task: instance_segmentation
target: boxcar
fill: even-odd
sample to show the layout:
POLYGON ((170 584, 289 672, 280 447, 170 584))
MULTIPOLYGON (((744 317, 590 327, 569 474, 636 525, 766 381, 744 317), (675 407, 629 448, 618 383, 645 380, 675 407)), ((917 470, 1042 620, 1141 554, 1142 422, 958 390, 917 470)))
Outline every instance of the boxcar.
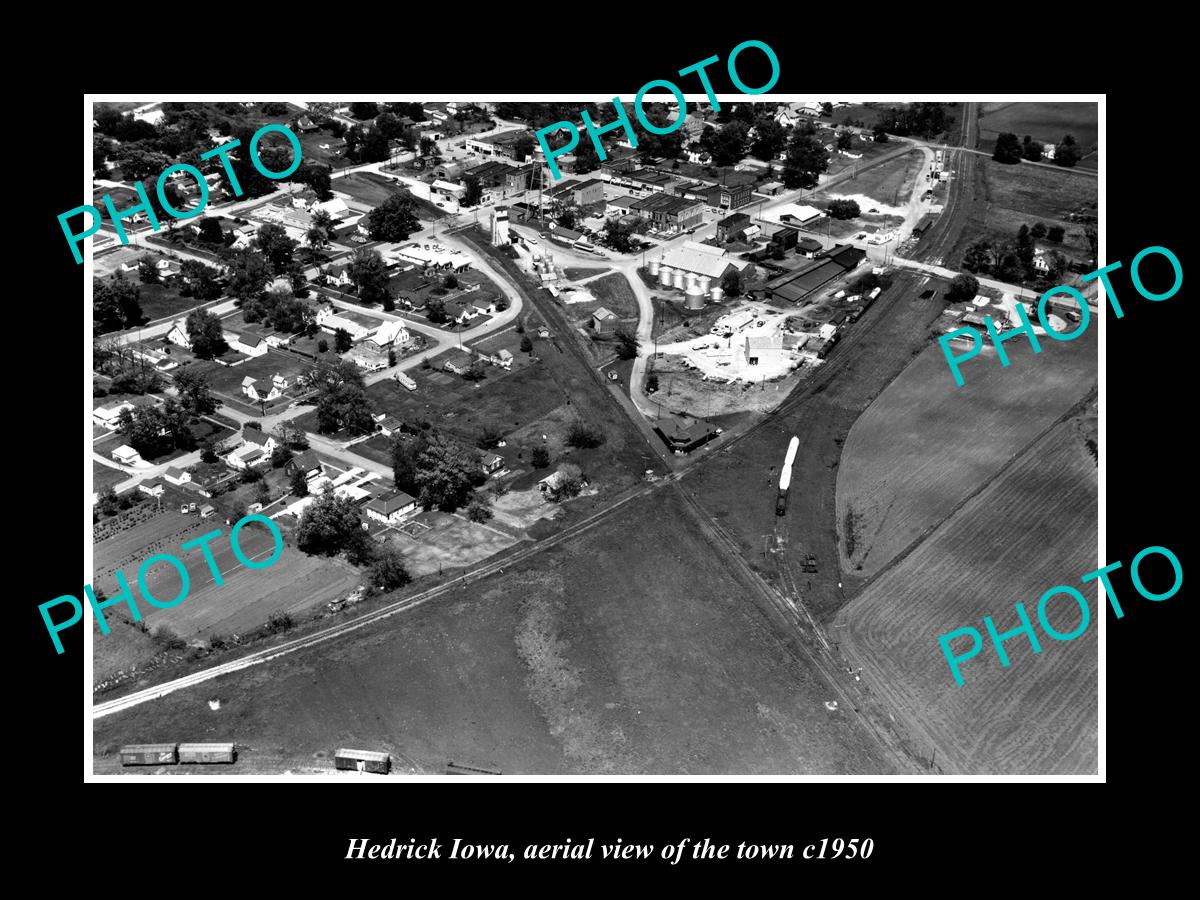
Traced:
POLYGON ((235 752, 233 743, 191 743, 189 744, 180 744, 178 750, 180 764, 196 764, 235 763, 235 752))
POLYGON ((123 766, 138 765, 173 765, 177 763, 177 744, 164 744, 126 745, 120 749, 121 762, 123 766))
POLYGON ((335 768, 342 770, 353 770, 381 774, 388 774, 390 767, 390 758, 389 754, 382 752, 347 749, 339 749, 335 757, 335 768))

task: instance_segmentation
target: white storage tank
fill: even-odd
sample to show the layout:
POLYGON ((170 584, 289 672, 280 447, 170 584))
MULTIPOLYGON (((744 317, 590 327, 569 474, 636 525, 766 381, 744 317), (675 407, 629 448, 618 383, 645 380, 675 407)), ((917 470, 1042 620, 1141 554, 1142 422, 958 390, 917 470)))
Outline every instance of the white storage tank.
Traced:
POLYGON ((666 286, 670 286, 674 270, 669 266, 661 266, 659 273, 659 280, 661 285, 666 286))
POLYGON ((710 292, 711 298, 714 302, 719 301, 723 299, 723 290, 720 286, 711 288, 710 292))
POLYGON ((707 294, 710 290, 711 276, 701 275, 699 278, 699 287, 701 291, 707 294))
POLYGON ((683 289, 685 282, 685 276, 683 270, 676 270, 673 274, 672 283, 675 288, 683 289))
POLYGON ((657 276, 661 265, 660 260, 651 259, 648 264, 648 271, 651 277, 657 276))
POLYGON ((705 302, 705 292, 701 290, 698 284, 693 283, 686 290, 686 298, 685 305, 687 309, 695 310, 704 308, 705 302))

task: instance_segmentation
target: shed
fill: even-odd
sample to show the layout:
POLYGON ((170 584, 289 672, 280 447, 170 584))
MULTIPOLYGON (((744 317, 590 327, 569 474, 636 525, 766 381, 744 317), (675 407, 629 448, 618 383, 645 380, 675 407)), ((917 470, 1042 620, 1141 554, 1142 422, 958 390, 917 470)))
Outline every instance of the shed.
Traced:
POLYGON ((602 334, 612 333, 616 331, 619 324, 619 319, 615 314, 604 307, 600 307, 592 314, 592 326, 595 331, 602 334))

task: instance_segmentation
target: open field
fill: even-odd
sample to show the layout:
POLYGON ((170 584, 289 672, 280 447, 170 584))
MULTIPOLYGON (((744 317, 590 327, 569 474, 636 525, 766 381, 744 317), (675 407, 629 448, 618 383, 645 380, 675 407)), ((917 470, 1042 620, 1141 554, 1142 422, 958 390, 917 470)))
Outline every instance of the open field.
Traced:
MULTIPOLYGON (((203 526, 160 551, 182 558, 190 575, 190 593, 176 606, 163 610, 139 602, 143 618, 152 631, 164 625, 184 639, 215 633, 244 632, 266 622, 273 612, 299 613, 350 592, 360 580, 357 571, 340 561, 308 556, 286 545, 280 557, 268 568, 256 570, 243 566, 234 556, 229 541, 230 528, 216 518, 204 520, 203 526), (224 584, 218 587, 199 547, 180 553, 179 544, 219 527, 222 534, 209 544, 224 584)), ((147 573, 146 582, 152 594, 166 603, 179 594, 180 580, 177 570, 167 562, 156 563, 147 573)), ((245 556, 258 562, 270 556, 274 545, 270 533, 260 523, 244 527, 238 537, 245 556)), ((116 595, 117 585, 112 575, 97 580, 110 597, 116 595)), ((132 585, 137 573, 137 565, 131 563, 121 568, 132 585)))
POLYGON ((1074 136, 1083 153, 1087 154, 1096 149, 1098 141, 1098 105, 1094 103, 1068 102, 996 102, 982 104, 979 122, 979 149, 991 151, 999 134, 1003 132, 1015 133, 1022 140, 1026 134, 1038 142, 1058 144, 1067 133, 1074 136))
MULTIPOLYGON (((129 567, 125 564, 130 557, 155 545, 163 545, 166 552, 176 552, 171 548, 178 548, 179 544, 218 526, 208 524, 212 519, 202 520, 195 514, 185 515, 178 512, 178 503, 164 494, 161 512, 145 521, 94 544, 94 565, 96 573, 106 573, 115 567, 126 571, 129 567)), ((101 582, 115 590, 115 584, 109 575, 104 575, 101 582)), ((145 495, 135 494, 136 498, 141 499, 145 495)), ((160 552, 157 546, 151 552, 160 552)))
MULTIPOLYGON (((312 364, 292 354, 272 349, 262 356, 251 358, 236 366, 223 366, 214 362, 198 361, 192 364, 193 371, 199 371, 208 377, 211 390, 215 393, 243 401, 257 408, 256 404, 242 393, 241 385, 245 377, 250 376, 269 385, 273 375, 277 373, 284 375, 291 382, 295 376, 307 372, 312 368, 312 364)), ((273 402, 278 404, 282 398, 273 402)))
MULTIPOLYGON (((903 207, 910 197, 924 156, 918 149, 864 171, 856 177, 849 179, 834 187, 828 196, 834 198, 843 196, 864 195, 890 207, 903 207)), ((892 149, 887 143, 880 146, 892 149)))
MULTIPOLYGON (((1106 607, 1096 585, 1083 586, 1094 616, 1088 631, 1071 642, 1060 642, 1040 633, 1042 653, 1035 655, 1026 638, 1017 637, 1005 643, 1011 666, 1003 669, 989 646, 961 667, 965 683, 957 688, 938 642, 939 635, 970 625, 983 631, 982 618, 991 614, 1000 630, 1017 624, 1013 603, 1021 600, 1037 626, 1036 603, 1043 592, 1056 584, 1079 585, 1079 577, 1097 567, 1097 478, 1095 462, 1069 420, 1056 426, 894 568, 881 576, 837 616, 849 664, 863 667, 863 680, 936 749, 938 764, 947 773, 994 774, 1091 774, 1097 766, 1097 617, 1106 607)), ((1049 607, 1049 619, 1061 632, 1070 632, 1080 623, 1075 605, 1062 599, 1049 607)))
POLYGON ((448 759, 512 774, 623 773, 666 774, 889 773, 891 769, 872 739, 844 711, 827 711, 828 686, 786 650, 700 533, 676 525, 686 514, 673 490, 636 502, 599 528, 505 571, 363 631, 98 720, 94 726, 97 769, 109 770, 115 746, 132 741, 226 739, 248 748, 239 755, 251 766, 261 755, 277 771, 309 764, 343 745, 387 749, 408 770, 441 771, 448 759), (212 713, 205 701, 220 696, 221 709, 212 713))
MULTIPOLYGON (((1003 165, 983 157, 968 155, 974 157, 965 168, 967 178, 955 217, 962 220, 962 228, 943 257, 947 265, 957 266, 969 246, 979 240, 1014 242, 1020 225, 1042 222, 1048 227, 1058 224, 1065 228, 1065 236, 1062 245, 1055 245, 1043 240, 1038 244, 1048 250, 1057 249, 1067 257, 1085 261, 1092 257, 1083 222, 1073 220, 1079 216, 1096 216, 1098 210, 1097 181, 1092 178, 1051 169, 1020 165, 1003 165)), ((961 160, 956 169, 956 178, 965 169, 961 160)))
POLYGON ((388 199, 388 197, 402 189, 402 184, 371 172, 357 172, 337 179, 334 183, 335 189, 371 206, 378 206, 388 199))
POLYGON ((965 498, 991 480, 1004 465, 1088 393, 1097 382, 1097 328, 1091 327, 1079 338, 1068 343, 1041 339, 1042 353, 1034 354, 1026 338, 1005 343, 1011 365, 1004 369, 991 348, 963 366, 964 387, 956 388, 939 345, 932 345, 916 358, 855 423, 844 447, 837 478, 837 517, 841 566, 864 578, 874 575, 917 538, 946 517, 965 498))
POLYGON ((607 270, 603 268, 573 267, 565 267, 564 274, 567 279, 573 281, 578 281, 601 274, 607 270))

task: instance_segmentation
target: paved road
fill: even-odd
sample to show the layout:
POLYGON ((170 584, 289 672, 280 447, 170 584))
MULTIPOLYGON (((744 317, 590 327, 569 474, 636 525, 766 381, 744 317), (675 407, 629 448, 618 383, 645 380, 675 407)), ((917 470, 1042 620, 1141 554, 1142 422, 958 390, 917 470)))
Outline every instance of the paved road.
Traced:
MULTIPOLYGON (((1020 163, 1023 166, 1031 166, 1045 168, 1058 172, 1064 172, 1098 178, 1098 171, 1084 168, 1058 166, 1052 163, 1038 162, 1022 159, 1020 163)), ((961 151, 991 158, 993 154, 988 152, 970 148, 939 144, 928 144, 930 148, 951 151, 961 151)))

